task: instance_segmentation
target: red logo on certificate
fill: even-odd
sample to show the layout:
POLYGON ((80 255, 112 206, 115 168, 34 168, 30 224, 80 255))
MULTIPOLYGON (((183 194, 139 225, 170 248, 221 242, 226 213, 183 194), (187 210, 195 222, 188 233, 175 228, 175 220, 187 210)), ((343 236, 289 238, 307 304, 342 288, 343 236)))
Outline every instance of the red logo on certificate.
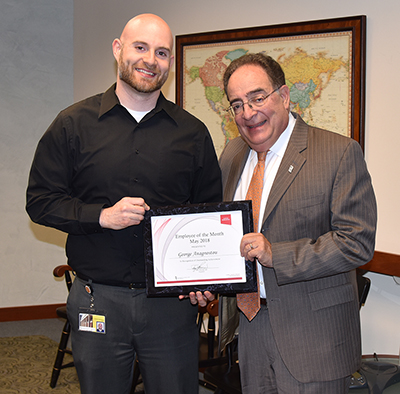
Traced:
POLYGON ((231 221, 231 214, 220 215, 221 224, 231 225, 232 224, 231 221))

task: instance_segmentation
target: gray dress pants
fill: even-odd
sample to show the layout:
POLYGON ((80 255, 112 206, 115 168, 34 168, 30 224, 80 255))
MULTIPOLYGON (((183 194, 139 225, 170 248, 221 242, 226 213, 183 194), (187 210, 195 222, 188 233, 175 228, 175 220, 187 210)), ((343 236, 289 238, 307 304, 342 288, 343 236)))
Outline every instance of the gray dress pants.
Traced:
POLYGON ((190 304, 189 300, 180 300, 176 297, 166 297, 148 298, 145 293, 145 289, 131 289, 123 287, 109 286, 92 283, 94 306, 90 309, 91 297, 85 289, 86 281, 77 278, 72 287, 67 304, 67 313, 72 326, 71 340, 74 360, 83 394, 124 394, 130 391, 135 355, 137 353, 146 394, 197 394, 199 389, 198 376, 198 333, 196 325, 197 307, 190 304), (91 331, 86 331, 79 319, 80 314, 82 319, 104 320, 104 324, 99 324, 91 331))
POLYGON ((262 305, 258 314, 250 323, 247 319, 241 312, 240 316, 239 337, 239 363, 241 376, 242 394, 348 394, 350 383, 350 376, 338 380, 304 383, 297 381, 290 373, 281 357, 275 341, 269 319, 269 313, 267 307, 262 305))

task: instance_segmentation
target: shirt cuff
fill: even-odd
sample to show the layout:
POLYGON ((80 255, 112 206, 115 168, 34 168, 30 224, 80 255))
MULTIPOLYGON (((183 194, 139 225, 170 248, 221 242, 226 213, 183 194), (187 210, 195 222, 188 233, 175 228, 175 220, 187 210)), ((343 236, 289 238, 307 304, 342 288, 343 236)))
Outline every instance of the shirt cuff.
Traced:
POLYGON ((103 232, 103 228, 99 225, 99 219, 101 210, 106 207, 106 204, 87 204, 82 208, 80 221, 81 225, 83 231, 88 234, 93 233, 99 233, 103 232))

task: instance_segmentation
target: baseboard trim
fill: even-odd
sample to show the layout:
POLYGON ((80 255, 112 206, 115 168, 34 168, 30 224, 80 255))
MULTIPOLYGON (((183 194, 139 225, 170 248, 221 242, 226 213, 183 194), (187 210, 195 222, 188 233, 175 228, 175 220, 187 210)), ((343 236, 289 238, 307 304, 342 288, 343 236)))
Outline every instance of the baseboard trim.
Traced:
POLYGON ((67 305, 65 304, 53 304, 43 305, 25 306, 4 308, 0 308, 0 322, 30 320, 57 318, 56 309, 60 307, 67 305))

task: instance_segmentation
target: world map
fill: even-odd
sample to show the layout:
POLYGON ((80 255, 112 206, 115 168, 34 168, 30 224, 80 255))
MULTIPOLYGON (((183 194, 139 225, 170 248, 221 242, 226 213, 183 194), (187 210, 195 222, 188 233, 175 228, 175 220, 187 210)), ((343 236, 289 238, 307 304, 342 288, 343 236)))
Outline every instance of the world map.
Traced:
POLYGON ((183 59, 183 107, 204 122, 210 131, 218 156, 229 141, 239 135, 234 120, 226 110, 229 104, 223 89, 223 74, 230 62, 250 52, 262 52, 272 57, 279 62, 285 73, 286 83, 290 90, 291 110, 299 113, 308 124, 330 130, 347 136, 351 134, 351 45, 351 32, 330 33, 267 39, 262 39, 188 46, 184 48, 183 59))

